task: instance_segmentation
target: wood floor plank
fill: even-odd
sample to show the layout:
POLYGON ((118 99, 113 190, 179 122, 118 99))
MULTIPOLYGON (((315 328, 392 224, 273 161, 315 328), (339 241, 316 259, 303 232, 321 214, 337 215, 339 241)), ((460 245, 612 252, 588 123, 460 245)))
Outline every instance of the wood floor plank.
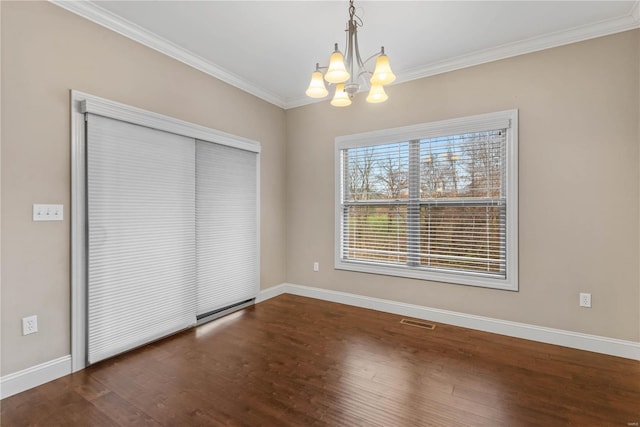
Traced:
POLYGON ((1 426, 113 426, 145 425, 154 426, 440 426, 588 426, 625 425, 640 421, 640 362, 435 323, 434 331, 401 324, 401 316, 289 295, 284 295, 100 363, 76 373, 1 401, 1 426))
POLYGON ((126 426, 161 426, 161 424, 128 401, 122 398, 114 392, 108 392, 97 397, 92 401, 93 405, 119 425, 126 426))

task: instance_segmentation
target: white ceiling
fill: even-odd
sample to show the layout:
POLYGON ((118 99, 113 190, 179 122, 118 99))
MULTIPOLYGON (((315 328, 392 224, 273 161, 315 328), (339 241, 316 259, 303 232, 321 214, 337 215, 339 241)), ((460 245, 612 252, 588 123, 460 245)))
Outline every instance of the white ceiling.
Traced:
MULTIPOLYGON (((281 107, 289 108, 313 102, 303 94, 316 62, 326 66, 335 41, 344 52, 344 30, 348 16, 348 1, 110 1, 72 2, 51 0, 56 4, 171 56, 281 107)), ((397 78, 397 83, 503 58, 640 27, 640 0, 619 1, 356 1, 357 13, 365 23, 359 31, 361 54, 366 58, 384 45, 397 78)))

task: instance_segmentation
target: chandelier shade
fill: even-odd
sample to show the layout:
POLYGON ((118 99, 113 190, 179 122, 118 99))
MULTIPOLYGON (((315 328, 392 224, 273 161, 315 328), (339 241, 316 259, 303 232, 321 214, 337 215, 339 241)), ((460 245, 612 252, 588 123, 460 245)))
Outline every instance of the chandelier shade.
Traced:
POLYGON ((390 65, 388 57, 386 54, 382 53, 377 59, 373 75, 371 76, 370 83, 373 85, 386 85, 391 83, 395 81, 396 77, 392 71, 390 65))
POLYGON ((330 104, 337 107, 343 107, 348 106, 352 104, 351 98, 347 92, 345 91, 345 87, 344 82, 336 85, 334 96, 330 104))
POLYGON ((336 42, 335 49, 330 58, 330 61, 328 69, 324 77, 327 82, 336 84, 345 82, 350 79, 350 75, 346 68, 343 55, 338 49, 337 43, 336 42))
POLYGON ((385 101, 389 98, 385 91, 383 86, 375 84, 371 86, 369 93, 366 99, 367 102, 372 103, 380 103, 385 101))
POLYGON ((358 27, 364 26, 362 19, 355 14, 354 0, 349 0, 349 18, 346 29, 347 37, 345 55, 340 51, 337 43, 335 43, 333 53, 331 54, 328 67, 321 67, 317 64, 306 93, 311 98, 323 98, 329 94, 324 82, 325 81, 331 85, 335 85, 335 92, 330 105, 341 107, 350 105, 354 95, 362 89, 370 88, 366 101, 372 103, 380 103, 386 101, 388 97, 383 86, 391 83, 397 79, 391 69, 389 59, 384 50, 384 46, 375 54, 363 61, 361 57, 358 42, 358 27), (372 58, 377 58, 373 73, 367 70, 366 65, 372 58), (322 71, 324 71, 324 81, 322 79, 322 71))
POLYGON ((312 78, 308 88, 305 93, 308 96, 312 98, 323 98, 328 95, 328 91, 325 85, 322 73, 320 71, 316 71, 312 73, 312 78))

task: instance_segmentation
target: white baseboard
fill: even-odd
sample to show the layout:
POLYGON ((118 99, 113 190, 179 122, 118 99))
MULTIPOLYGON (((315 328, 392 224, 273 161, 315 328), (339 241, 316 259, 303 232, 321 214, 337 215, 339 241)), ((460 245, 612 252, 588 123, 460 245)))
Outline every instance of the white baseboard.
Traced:
POLYGON ((616 356, 631 359, 640 360, 640 342, 635 342, 545 327, 444 310, 341 292, 287 283, 285 283, 261 291, 256 299, 256 303, 269 299, 284 293, 308 297, 421 319, 524 339, 616 356))
POLYGON ((288 284, 283 283, 260 291, 255 299, 255 303, 259 303, 287 292, 288 284))
POLYGON ((71 356, 68 355, 10 374, 0 377, 0 399, 2 399, 56 379, 71 373, 71 356))
MULTIPOLYGON (((426 320, 541 342, 631 359, 640 360, 640 342, 628 341, 502 320, 416 305, 336 291, 286 283, 260 291, 254 302, 259 303, 285 293, 323 300, 426 320)), ((5 398, 72 373, 71 355, 67 355, 5 376, 0 378, 0 400, 5 398)))

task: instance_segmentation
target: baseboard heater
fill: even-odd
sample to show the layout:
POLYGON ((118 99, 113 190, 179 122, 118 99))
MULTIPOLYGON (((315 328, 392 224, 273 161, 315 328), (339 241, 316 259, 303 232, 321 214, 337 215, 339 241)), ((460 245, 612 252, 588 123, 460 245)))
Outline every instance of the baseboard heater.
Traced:
POLYGON ((197 316, 197 321, 196 325, 200 325, 214 320, 231 313, 242 309, 255 304, 255 297, 247 300, 234 304, 206 313, 197 316))

